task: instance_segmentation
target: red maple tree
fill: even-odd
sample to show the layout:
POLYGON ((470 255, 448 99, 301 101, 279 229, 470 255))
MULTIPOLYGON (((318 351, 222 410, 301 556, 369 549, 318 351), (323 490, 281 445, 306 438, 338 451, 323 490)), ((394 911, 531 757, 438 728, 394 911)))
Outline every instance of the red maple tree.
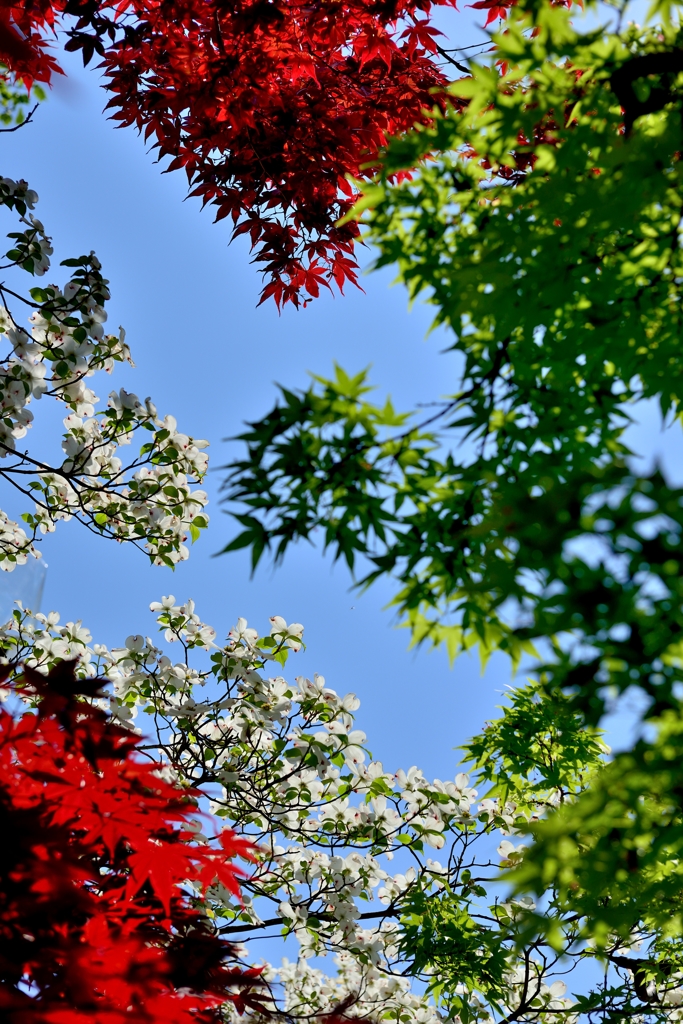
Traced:
MULTIPOLYGON (((247 234, 266 281, 261 301, 271 295, 278 304, 305 302, 333 283, 342 288, 358 278, 353 248, 359 233, 356 223, 337 224, 353 204, 355 191, 347 178, 366 179, 387 136, 403 133, 428 116, 435 103, 444 103, 447 79, 435 61, 438 33, 430 23, 432 0, 233 0, 70 0, 12 0, 0 23, 0 56, 17 74, 47 81, 56 65, 46 46, 50 29, 59 22, 70 29, 67 49, 81 49, 86 63, 96 51, 102 58, 113 117, 123 125, 136 125, 172 168, 186 171, 191 193, 216 209, 216 220, 230 219, 235 235, 247 234), (23 51, 11 52, 18 34, 11 26, 21 29, 23 51), (24 49, 34 52, 33 64, 24 49)), ((437 0, 455 7, 456 0, 437 0)))
POLYGON ((229 1001, 258 1003, 258 977, 236 969, 230 946, 222 940, 182 886, 188 877, 206 886, 218 881, 237 894, 239 870, 232 861, 236 856, 251 857, 251 845, 227 830, 220 835, 218 848, 193 841, 187 818, 196 810, 195 793, 163 780, 156 765, 135 754, 139 738, 110 721, 104 712, 79 698, 79 693, 95 694, 101 681, 76 681, 72 663, 61 663, 47 678, 27 669, 21 684, 38 698, 37 710, 15 715, 0 710, 0 936, 0 1018, 10 1024, 204 1024, 220 1020, 219 1007, 229 1001))

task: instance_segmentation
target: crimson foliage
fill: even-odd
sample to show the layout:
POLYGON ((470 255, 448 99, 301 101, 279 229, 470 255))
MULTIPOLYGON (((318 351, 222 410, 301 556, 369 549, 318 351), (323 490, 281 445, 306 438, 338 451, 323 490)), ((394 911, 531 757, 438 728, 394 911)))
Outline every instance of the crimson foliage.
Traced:
POLYGON ((7 67, 30 88, 34 80, 49 83, 53 73, 62 73, 55 58, 49 51, 46 44, 46 32, 55 24, 55 10, 50 6, 49 1, 38 5, 30 3, 15 3, 9 2, 0 4, 0 61, 7 67))
MULTIPOLYGON (((230 4, 214 0, 23 0, 5 9, 5 29, 0 23, 0 55, 14 71, 46 81, 56 66, 46 50, 46 30, 60 22, 70 25, 67 49, 82 50, 86 63, 96 51, 103 59, 113 117, 123 125, 137 125, 172 169, 185 170, 192 194, 216 208, 216 220, 230 219, 235 235, 248 234, 266 281, 261 300, 272 296, 278 304, 307 302, 324 288, 356 281, 357 264, 353 255, 358 225, 337 223, 353 204, 354 190, 346 177, 366 178, 389 134, 401 134, 426 117, 448 81, 435 62, 437 32, 430 23, 432 0, 236 0, 230 4), (11 53, 12 20, 22 29, 36 57, 33 65, 11 53)), ((437 0, 453 7, 456 0, 437 0)))
POLYGON ((93 695, 100 681, 75 681, 72 663, 62 663, 47 679, 27 669, 23 684, 39 698, 37 709, 18 716, 0 710, 0 958, 0 1017, 9 1024, 186 1024, 205 1024, 220 1019, 218 1007, 224 1003, 249 1001, 248 987, 259 984, 253 973, 240 973, 231 960, 231 952, 180 885, 190 877, 205 886, 217 881, 237 893, 239 869, 231 862, 237 855, 250 857, 250 845, 227 830, 220 837, 220 848, 194 842, 187 821, 195 805, 194 794, 162 779, 156 766, 135 754, 139 738, 110 721, 103 711, 76 697, 86 686, 93 695))

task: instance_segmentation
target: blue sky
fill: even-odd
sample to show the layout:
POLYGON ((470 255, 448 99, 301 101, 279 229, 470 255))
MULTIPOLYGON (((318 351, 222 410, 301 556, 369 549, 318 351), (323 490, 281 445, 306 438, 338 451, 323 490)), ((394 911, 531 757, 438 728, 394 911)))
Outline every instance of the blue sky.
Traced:
MULTIPOLYGON (((111 283, 109 327, 125 326, 137 369, 120 371, 111 383, 154 399, 161 414, 172 413, 183 431, 210 440, 212 465, 217 468, 238 450, 221 442, 273 406, 276 382, 305 388, 308 372, 330 374, 335 359, 353 373, 370 364, 381 394, 390 392, 398 409, 433 400, 455 389, 457 364, 452 355, 442 353, 448 342, 443 330, 425 337, 432 316, 423 305, 408 311, 404 289, 391 286, 391 271, 364 276, 364 293, 353 290, 343 298, 324 296, 305 310, 278 312, 272 304, 256 308, 261 284, 243 241, 228 248, 228 230, 186 197, 181 174, 164 175, 133 130, 116 130, 101 112, 106 100, 93 71, 82 71, 77 60, 64 55, 69 76, 37 112, 34 124, 3 138, 3 175, 26 178, 41 198, 37 212, 55 241, 54 268, 60 259, 95 250, 111 283)), ((374 754, 391 770, 416 763, 431 777, 452 778, 459 760, 455 748, 491 716, 511 675, 505 658, 494 657, 482 679, 476 657, 462 657, 451 671, 444 652, 407 651, 408 635, 394 628, 391 612, 383 610, 393 591, 383 583, 362 596, 349 592, 350 574, 311 546, 299 546, 275 572, 265 565, 252 580, 245 552, 213 558, 235 530, 216 502, 221 473, 209 473, 212 525, 177 571, 150 567, 138 551, 94 538, 75 524, 65 524, 43 544, 49 568, 42 610, 57 609, 64 620, 82 618, 96 641, 116 645, 132 632, 152 632, 155 624, 147 606, 163 594, 194 598, 201 616, 223 636, 240 614, 265 631, 270 614, 305 623, 307 650, 292 660, 291 674, 320 672, 338 692, 355 691, 363 702, 357 718, 374 754)), ((680 476, 679 436, 659 434, 656 413, 644 409, 636 443, 642 449, 662 449, 672 476, 680 476)), ((482 38, 470 11, 443 19, 452 40, 463 46, 482 38)), ((59 420, 36 405, 34 412, 60 433, 59 420)), ((110 381, 98 382, 100 398, 106 399, 110 381)), ((2 508, 16 507, 3 491, 2 508)), ((63 281, 55 268, 48 279, 63 281)))

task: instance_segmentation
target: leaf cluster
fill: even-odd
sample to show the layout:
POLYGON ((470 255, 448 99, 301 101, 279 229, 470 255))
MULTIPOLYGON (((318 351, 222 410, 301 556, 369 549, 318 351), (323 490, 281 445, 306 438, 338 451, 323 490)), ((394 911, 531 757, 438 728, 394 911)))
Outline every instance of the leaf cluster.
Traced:
MULTIPOLYGON (((513 11, 490 59, 452 87, 453 106, 387 147, 382 171, 356 208, 380 254, 377 265, 395 265, 412 298, 423 297, 435 307, 435 323, 448 326, 463 369, 458 390, 425 414, 393 420, 365 397, 366 377, 317 381, 304 393, 286 392, 272 413, 246 431, 247 457, 230 465, 226 496, 248 506, 241 534, 227 547, 252 546, 255 565, 269 546, 282 558, 290 544, 320 528, 324 543, 353 568, 364 566, 360 586, 386 575, 396 580, 395 605, 416 642, 444 643, 452 656, 477 643, 485 659, 493 649, 538 656, 532 683, 514 693, 504 715, 465 748, 495 797, 522 809, 531 798, 545 808, 542 819, 522 826, 535 840, 527 852, 507 858, 516 899, 537 898, 514 913, 524 949, 543 936, 563 958, 596 954, 606 965, 604 992, 581 996, 577 1007, 590 1017, 601 1009, 625 1020, 642 1009, 666 1017, 680 968, 680 838, 683 806, 678 775, 683 611, 680 564, 683 494, 656 468, 638 475, 623 436, 639 401, 656 400, 663 418, 682 417, 681 317, 683 182, 683 35, 671 11, 652 29, 603 27, 581 34, 560 7, 534 1, 513 11), (597 725, 618 696, 638 691, 645 725, 633 749, 606 763, 597 725), (640 960, 631 954, 635 934, 646 949, 640 960)), ((471 938, 457 901, 445 896, 425 905, 404 927, 442 982, 449 948, 471 938)), ((449 999, 457 998, 458 966, 449 999)))

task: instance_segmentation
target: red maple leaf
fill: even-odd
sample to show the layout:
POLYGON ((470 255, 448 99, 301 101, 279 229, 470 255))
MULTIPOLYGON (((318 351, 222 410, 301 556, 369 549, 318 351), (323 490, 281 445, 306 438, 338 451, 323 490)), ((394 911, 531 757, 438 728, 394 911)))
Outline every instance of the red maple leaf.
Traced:
POLYGON ((103 681, 78 681, 71 665, 63 665, 46 678, 28 669, 21 685, 35 694, 39 706, 17 718, 0 709, 0 821, 3 836, 12 838, 0 846, 0 1015, 6 1024, 122 1024, 133 1017, 141 1024, 209 1024, 220 1019, 218 1008, 229 1000, 241 1006, 258 1004, 259 977, 253 972, 239 972, 230 947, 197 911, 182 887, 188 877, 207 885, 217 880, 239 895, 236 856, 253 857, 252 845, 226 829, 215 848, 194 842, 186 823, 196 812, 196 795, 162 780, 155 765, 137 756, 139 738, 110 721, 103 712, 80 697, 97 692, 103 681))

